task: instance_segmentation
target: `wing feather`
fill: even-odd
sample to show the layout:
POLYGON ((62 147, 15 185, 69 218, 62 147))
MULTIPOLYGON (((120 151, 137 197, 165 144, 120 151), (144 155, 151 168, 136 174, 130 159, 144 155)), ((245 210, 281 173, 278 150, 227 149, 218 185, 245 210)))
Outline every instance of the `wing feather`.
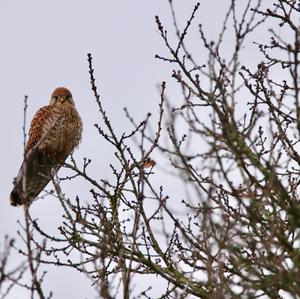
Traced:
POLYGON ((25 157, 16 179, 15 180, 13 189, 10 196, 10 200, 12 205, 16 206, 32 200, 42 191, 52 178, 54 173, 59 169, 60 165, 51 157, 51 153, 47 152, 47 143, 49 143, 49 139, 55 130, 55 126, 59 118, 59 112, 52 106, 46 106, 39 109, 32 120, 29 132, 29 136, 25 151, 25 157))

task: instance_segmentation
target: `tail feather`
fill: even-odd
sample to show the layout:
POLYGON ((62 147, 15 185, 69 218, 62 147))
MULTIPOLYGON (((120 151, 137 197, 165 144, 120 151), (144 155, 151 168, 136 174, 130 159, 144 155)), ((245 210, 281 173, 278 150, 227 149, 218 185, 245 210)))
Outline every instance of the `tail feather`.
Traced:
POLYGON ((19 193, 16 189, 15 187, 14 187, 10 195, 10 202, 12 206, 18 206, 23 204, 23 201, 19 193))
POLYGON ((10 195, 10 202, 12 206, 18 206, 26 203, 30 204, 39 194, 46 186, 52 178, 54 173, 58 170, 59 166, 51 161, 48 156, 41 152, 37 150, 36 151, 27 156, 26 164, 23 162, 16 179, 15 178, 14 187, 10 195))

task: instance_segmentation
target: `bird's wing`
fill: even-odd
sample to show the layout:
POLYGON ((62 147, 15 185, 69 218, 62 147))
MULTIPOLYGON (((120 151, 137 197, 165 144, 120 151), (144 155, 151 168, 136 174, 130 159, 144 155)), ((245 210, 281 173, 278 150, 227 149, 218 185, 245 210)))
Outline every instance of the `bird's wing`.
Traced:
POLYGON ((55 128, 56 123, 59 119, 59 113, 58 115, 57 110, 54 106, 45 106, 39 109, 36 113, 31 122, 29 133, 29 138, 27 142, 25 152, 27 153, 35 146, 40 147, 38 148, 43 148, 42 144, 52 132, 55 128))
POLYGON ((13 205, 19 205, 26 202, 30 202, 41 192, 51 179, 53 175, 58 169, 60 167, 51 157, 47 152, 45 146, 48 140, 55 131, 55 125, 59 119, 59 115, 53 106, 46 106, 39 109, 32 120, 29 132, 29 137, 25 151, 25 158, 20 169, 17 177, 15 180, 14 187, 10 197, 11 203, 13 205))

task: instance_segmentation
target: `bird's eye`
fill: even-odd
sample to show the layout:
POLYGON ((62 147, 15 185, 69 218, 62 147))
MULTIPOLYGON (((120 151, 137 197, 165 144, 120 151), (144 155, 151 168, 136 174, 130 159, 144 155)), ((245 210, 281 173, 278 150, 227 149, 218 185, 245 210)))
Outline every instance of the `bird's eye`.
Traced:
POLYGON ((58 96, 53 96, 53 99, 56 100, 58 99, 58 96))
POLYGON ((66 99, 70 102, 72 103, 73 99, 72 100, 72 95, 67 95, 66 99))

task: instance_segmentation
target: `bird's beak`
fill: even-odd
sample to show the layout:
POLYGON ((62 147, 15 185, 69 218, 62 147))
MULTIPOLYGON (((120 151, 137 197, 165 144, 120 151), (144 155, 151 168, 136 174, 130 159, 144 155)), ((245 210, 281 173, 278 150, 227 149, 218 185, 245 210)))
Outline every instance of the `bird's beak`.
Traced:
POLYGON ((72 103, 71 102, 68 97, 69 96, 64 96, 64 95, 60 97, 59 100, 60 103, 63 104, 66 102, 72 103))

